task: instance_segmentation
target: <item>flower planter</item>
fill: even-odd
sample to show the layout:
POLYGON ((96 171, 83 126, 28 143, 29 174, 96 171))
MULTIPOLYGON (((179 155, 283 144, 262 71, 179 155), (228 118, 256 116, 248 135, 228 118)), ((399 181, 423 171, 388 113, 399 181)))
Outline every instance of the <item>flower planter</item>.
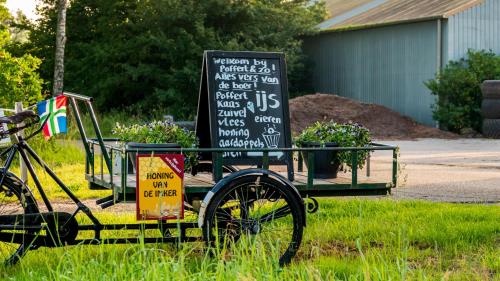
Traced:
POLYGON ((128 170, 128 174, 135 173, 136 169, 136 157, 138 154, 141 155, 162 154, 166 153, 168 154, 170 152, 156 152, 155 149, 176 148, 180 148, 182 147, 178 144, 174 143, 156 144, 139 143, 133 142, 128 142, 127 144, 127 148, 128 150, 132 150, 137 149, 137 151, 128 153, 129 159, 129 160, 132 164, 132 171, 129 166, 129 172, 128 170))
MULTIPOLYGON (((300 147, 331 147, 358 148, 365 147, 371 143, 369 130, 361 125, 355 123, 339 124, 333 121, 324 121, 322 122, 317 122, 303 130, 295 139, 296 145, 300 147)), ((352 152, 346 150, 332 151, 325 150, 316 152, 313 170, 316 178, 329 178, 336 177, 336 174, 340 167, 347 169, 362 169, 369 152, 365 150, 361 150, 357 151, 357 164, 353 168, 352 152)), ((304 161, 307 163, 307 157, 304 161)))
MULTIPOLYGON (((308 166, 308 153, 314 153, 314 170, 313 177, 319 179, 336 178, 341 164, 337 156, 337 151, 330 150, 332 151, 322 151, 310 152, 304 151, 302 152, 303 158, 304 163, 308 166)), ((302 144, 302 148, 309 148, 332 147, 338 147, 338 143, 325 143, 323 147, 319 142, 307 142, 302 144)))

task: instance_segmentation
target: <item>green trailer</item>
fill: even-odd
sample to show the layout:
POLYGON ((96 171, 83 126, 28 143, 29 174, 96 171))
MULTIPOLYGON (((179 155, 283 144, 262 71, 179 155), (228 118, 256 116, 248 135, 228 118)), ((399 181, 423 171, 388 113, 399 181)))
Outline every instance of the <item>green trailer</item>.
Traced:
MULTIPOLYGON (((131 146, 116 139, 108 139, 102 137, 92 105, 92 98, 74 94, 67 93, 84 145, 86 153, 85 175, 91 189, 109 189, 112 194, 96 201, 104 209, 119 203, 134 202, 138 198, 137 189, 137 175, 130 159, 132 155, 146 155, 150 157, 157 155, 195 153, 212 155, 212 161, 204 161, 183 176, 183 209, 187 214, 173 223, 161 219, 154 223, 141 224, 146 228, 181 229, 175 241, 188 241, 205 240, 211 245, 239 241, 247 236, 258 237, 265 241, 275 241, 274 247, 278 247, 280 264, 287 264, 298 250, 302 239, 303 230, 306 225, 306 214, 316 212, 319 207, 317 197, 352 196, 381 196, 390 194, 392 188, 397 187, 398 171, 398 147, 373 143, 366 147, 286 148, 237 149, 233 148, 178 148, 167 145, 155 145, 131 146), (352 167, 357 167, 358 153, 368 150, 370 154, 384 152, 391 167, 383 179, 370 176, 371 165, 369 156, 364 170, 353 169, 349 172, 334 178, 318 179, 314 177, 314 159, 316 154, 331 150, 336 151, 350 151, 352 167), (262 159, 256 165, 234 166, 225 163, 224 152, 257 152, 262 154, 262 159), (96 135, 94 139, 87 138, 81 119, 78 102, 83 102, 87 107, 96 135), (271 165, 270 155, 277 152, 292 155, 293 163, 287 167, 271 165), (202 229, 202 234, 192 235, 191 229, 202 229)), ((170 239, 171 232, 164 232, 163 239, 170 239)), ((128 225, 123 227, 130 229, 135 227, 128 225)))
POLYGON ((8 131, 0 131, 0 137, 10 136, 14 144, 0 153, 0 158, 7 157, 0 169, 0 263, 14 264, 28 251, 42 247, 61 247, 66 245, 103 244, 204 242, 208 248, 216 251, 221 248, 231 251, 232 247, 250 247, 261 254, 272 257, 282 265, 288 264, 298 251, 307 222, 306 214, 318 211, 319 205, 316 197, 388 195, 397 184, 398 148, 374 143, 366 147, 290 148, 266 148, 252 149, 230 148, 183 148, 170 144, 140 145, 121 142, 117 139, 104 139, 99 128, 90 97, 65 92, 73 112, 86 153, 85 175, 91 188, 109 189, 111 195, 95 202, 104 209, 118 203, 135 202, 138 223, 102 223, 94 211, 78 198, 36 153, 28 144, 29 140, 43 130, 39 123, 41 118, 32 111, 24 111, 9 117, 0 117, 0 124, 10 124, 8 131), (350 151, 353 171, 334 178, 315 178, 315 158, 326 151, 350 151), (40 166, 54 181, 75 205, 76 209, 70 212, 56 210, 47 196, 34 168, 33 164, 40 166), (392 166, 385 179, 370 176, 370 160, 363 171, 357 169, 358 153, 385 153, 388 159, 387 164, 392 166), (42 199, 37 201, 30 186, 10 171, 16 155, 20 155, 27 165, 33 184, 42 199), (251 153, 258 156, 244 165, 234 166, 223 155, 232 151, 251 153), (83 103, 87 109, 96 135, 95 139, 88 138, 83 126, 79 106, 83 103), (210 156, 189 170, 184 170, 183 163, 185 153, 210 156), (286 155, 286 167, 278 165, 272 155, 286 155), (29 127, 38 128, 26 138, 15 134, 29 127), (111 230, 111 234, 120 236, 105 237, 102 233, 111 230), (130 230, 137 231, 137 235, 130 235, 130 230), (84 216, 88 219, 78 220, 77 216, 84 216))

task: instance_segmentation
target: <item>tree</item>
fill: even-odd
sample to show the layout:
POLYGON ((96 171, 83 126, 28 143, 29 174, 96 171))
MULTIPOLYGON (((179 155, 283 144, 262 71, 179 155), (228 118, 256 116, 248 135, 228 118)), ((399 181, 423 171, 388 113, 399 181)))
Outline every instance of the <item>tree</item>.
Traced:
MULTIPOLYGON (((73 0, 67 10, 68 40, 65 57, 65 89, 96 97, 97 105, 100 109, 131 107, 135 112, 147 112, 153 108, 180 118, 192 116, 196 109, 203 50, 213 49, 264 51, 282 51, 286 53, 291 85, 299 85, 304 78, 305 60, 301 48, 301 36, 316 32, 315 26, 322 20, 325 12, 322 4, 310 5, 308 0, 142 0, 135 1, 119 0, 73 0)), ((30 43, 25 48, 42 59, 41 76, 48 78, 54 66, 53 54, 57 20, 55 16, 56 0, 43 0, 38 9, 42 17, 30 27, 30 43)))
POLYGON ((26 105, 30 105, 42 99, 42 88, 43 80, 38 76, 37 69, 41 62, 40 60, 30 55, 24 55, 17 57, 10 54, 6 49, 10 42, 9 26, 13 19, 5 7, 5 0, 0 0, 0 97, 0 108, 13 108, 15 102, 21 101, 26 105))
POLYGON ((52 92, 54 96, 62 93, 64 84, 64 56, 66 40, 66 20, 67 0, 59 0, 57 7, 58 11, 56 35, 55 53, 54 74, 53 90, 52 92))
POLYGON ((6 0, 0 0, 0 45, 3 49, 5 46, 9 41, 9 31, 8 33, 9 24, 12 20, 12 17, 9 12, 5 5, 6 0))

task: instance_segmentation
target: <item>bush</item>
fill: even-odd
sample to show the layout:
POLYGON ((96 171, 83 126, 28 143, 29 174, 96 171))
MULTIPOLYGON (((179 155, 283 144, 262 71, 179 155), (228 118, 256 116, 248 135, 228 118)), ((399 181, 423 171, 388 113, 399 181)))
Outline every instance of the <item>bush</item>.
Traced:
POLYGON ((7 51, 0 50, 0 92, 2 97, 0 100, 0 108, 14 108, 14 103, 17 102, 22 101, 25 106, 33 104, 43 99, 42 90, 43 81, 36 72, 41 62, 36 58, 28 55, 18 58, 11 56, 7 51))
POLYGON ((14 102, 22 102, 25 106, 33 104, 42 99, 42 90, 43 82, 36 71, 37 71, 41 63, 40 60, 30 55, 23 54, 16 57, 6 50, 9 45, 12 44, 10 37, 9 29, 12 21, 12 17, 9 13, 5 6, 5 1, 0 0, 0 98, 0 108, 7 108, 14 109, 14 102))
POLYGON ((437 103, 433 107, 433 118, 440 123, 440 127, 447 130, 458 133, 465 128, 471 128, 477 131, 481 131, 482 120, 480 111, 482 99, 480 84, 485 80, 500 79, 500 57, 491 52, 483 51, 476 51, 468 50, 467 57, 457 61, 451 61, 444 69, 441 73, 437 74, 435 79, 426 82, 426 86, 438 97, 437 103))

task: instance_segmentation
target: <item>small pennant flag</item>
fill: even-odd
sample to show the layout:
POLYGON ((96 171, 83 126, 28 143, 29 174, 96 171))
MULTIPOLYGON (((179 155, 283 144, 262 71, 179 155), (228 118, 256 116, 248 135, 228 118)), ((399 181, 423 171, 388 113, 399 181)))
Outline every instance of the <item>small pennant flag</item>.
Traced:
POLYGON ((44 135, 46 139, 48 139, 53 136, 60 133, 66 133, 67 131, 66 106, 67 108, 67 97, 62 95, 37 103, 38 114, 40 117, 42 125, 48 117, 49 119, 43 128, 44 135))
MULTIPOLYGON (((5 136, 5 138, 0 137, 0 142, 0 147, 4 145, 6 145, 10 143, 10 138, 9 136, 5 136)), ((1 137, 2 132, 4 132, 8 130, 8 128, 6 124, 0 124, 0 135, 1 137)), ((5 117, 3 109, 0 109, 0 117, 5 117)))

